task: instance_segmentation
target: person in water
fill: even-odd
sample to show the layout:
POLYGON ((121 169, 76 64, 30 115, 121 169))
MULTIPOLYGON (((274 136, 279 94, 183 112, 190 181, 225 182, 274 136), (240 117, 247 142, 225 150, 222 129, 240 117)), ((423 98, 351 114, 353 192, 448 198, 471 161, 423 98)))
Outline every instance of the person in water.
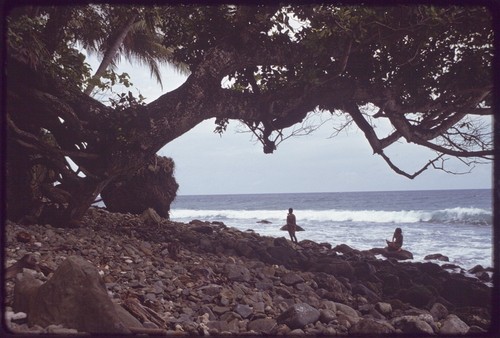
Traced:
POLYGON ((400 228, 396 228, 394 233, 393 236, 392 241, 387 241, 386 239, 387 245, 387 249, 390 251, 400 251, 402 247, 403 243, 403 238, 402 229, 400 228))
POLYGON ((294 214, 293 213, 293 209, 291 208, 289 208, 287 218, 287 229, 290 236, 292 242, 297 243, 298 243, 298 241, 295 234, 297 225, 296 224, 296 218, 294 214))

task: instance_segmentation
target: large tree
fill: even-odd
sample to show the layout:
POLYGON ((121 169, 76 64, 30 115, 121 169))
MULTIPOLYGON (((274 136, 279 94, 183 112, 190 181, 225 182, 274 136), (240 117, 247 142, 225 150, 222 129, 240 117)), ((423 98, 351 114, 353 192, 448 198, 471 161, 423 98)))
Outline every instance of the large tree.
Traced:
POLYGON ((466 163, 492 159, 493 151, 491 126, 484 123, 484 115, 492 115, 492 68, 493 46, 492 11, 482 6, 458 7, 404 6, 382 7, 319 5, 281 6, 181 6, 156 8, 161 19, 155 22, 155 31, 162 35, 164 47, 173 51, 172 62, 189 65, 190 74, 184 84, 147 105, 138 104, 132 95, 121 95, 125 105, 106 106, 82 92, 90 72, 77 48, 77 43, 99 37, 100 33, 85 25, 86 12, 99 17, 99 6, 71 8, 72 19, 58 19, 59 24, 48 27, 54 17, 46 8, 21 8, 8 16, 7 102, 8 150, 7 182, 11 192, 7 199, 9 216, 40 209, 39 204, 50 203, 53 222, 69 225, 80 219, 99 193, 111 182, 130 175, 150 160, 159 149, 206 119, 216 118, 216 131, 223 132, 229 120, 238 120, 248 127, 262 143, 264 152, 271 154, 284 136, 284 130, 302 122, 311 111, 325 111, 345 117, 345 124, 353 124, 362 130, 374 153, 383 157, 391 169, 411 179, 429 167, 445 169, 442 164, 447 157, 459 158, 466 163), (386 150, 399 140, 433 149, 437 153, 416 172, 409 173, 391 159, 386 150), (35 197, 20 185, 22 174, 34 168, 43 176, 44 184, 35 197), (372 121, 387 120, 394 129, 387 135, 378 135, 372 121), (59 45, 50 47, 45 34, 48 29, 61 37, 59 45), (77 170, 70 165, 68 159, 76 164, 77 170))

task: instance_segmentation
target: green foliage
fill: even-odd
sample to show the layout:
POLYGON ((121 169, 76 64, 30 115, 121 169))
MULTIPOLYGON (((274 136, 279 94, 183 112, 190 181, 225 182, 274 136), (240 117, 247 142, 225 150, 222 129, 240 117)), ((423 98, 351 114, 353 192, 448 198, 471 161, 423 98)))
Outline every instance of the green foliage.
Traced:
MULTIPOLYGON (((305 55, 312 55, 300 62, 285 66, 262 65, 254 75, 259 77, 259 87, 261 92, 272 92, 291 85, 303 87, 317 84, 337 76, 353 86, 376 92, 387 90, 396 93, 400 103, 404 105, 421 106, 437 97, 444 102, 454 102, 457 91, 474 86, 481 88, 491 84, 491 62, 493 55, 491 17, 485 7, 437 7, 436 6, 369 7, 301 6, 289 8, 288 16, 283 12, 275 17, 275 23, 278 28, 269 39, 276 43, 293 45, 305 55), (301 21, 301 29, 290 36, 289 14, 293 12, 301 21), (342 60, 349 44, 353 46, 348 54, 346 68, 342 70, 342 60)), ((231 75, 234 90, 245 91, 250 82, 248 72, 238 71, 231 75)))
MULTIPOLYGON (((111 179, 130 174, 145 158, 204 119, 216 118, 216 133, 224 133, 231 118, 242 121, 263 145, 264 152, 274 152, 277 144, 288 137, 283 130, 304 123, 310 112, 325 111, 345 117, 338 131, 351 124, 360 128, 376 154, 380 155, 396 173, 413 178, 446 156, 457 157, 467 165, 476 163, 476 159, 492 159, 492 129, 470 116, 491 114, 493 41, 492 18, 488 8, 480 6, 450 6, 406 5, 379 7, 322 4, 306 5, 241 5, 197 6, 185 5, 151 7, 92 4, 87 6, 21 7, 9 13, 7 21, 7 61, 17 60, 8 69, 12 79, 20 79, 8 91, 10 102, 8 114, 10 142, 23 168, 23 151, 43 160, 71 190, 72 200, 64 217, 82 217, 88 200, 111 179), (192 75, 181 88, 146 106, 142 95, 135 96, 128 73, 118 74, 113 70, 122 57, 148 66, 153 76, 160 80, 159 64, 172 63, 178 70, 192 75), (411 175, 393 163, 384 151, 399 139, 435 150, 438 156, 411 175), (81 52, 82 48, 103 58, 99 72, 91 77, 89 66, 81 52), (109 99, 110 107, 106 107, 87 96, 95 86, 109 99), (394 127, 387 135, 379 135, 372 122, 380 118, 394 127), (52 84, 51 89, 23 80, 26 72, 52 84), (70 156, 87 176, 83 178, 71 171, 65 156, 70 156), (44 129, 55 139, 53 143, 39 140, 38 132, 44 129)), ((303 125, 302 130, 307 133, 315 129, 303 125)), ((20 195, 20 203, 27 199, 20 195)))
POLYGON ((144 105, 144 98, 140 93, 138 98, 137 98, 133 95, 131 91, 126 92, 128 93, 123 93, 117 94, 117 99, 112 98, 111 100, 110 98, 111 104, 111 106, 117 110, 120 111, 133 107, 144 105))
POLYGON ((220 118, 222 119, 216 119, 215 123, 216 125, 214 132, 215 133, 219 134, 221 137, 226 130, 229 123, 229 119, 225 118, 220 118))
POLYGON ((48 53, 43 42, 40 37, 40 33, 46 21, 39 17, 28 17, 26 14, 19 17, 7 17, 7 46, 9 54, 28 64, 35 69, 40 66, 42 62, 46 61, 48 53))
MULTIPOLYGON (((8 19, 8 46, 11 54, 36 67, 42 64, 61 76, 82 86, 89 77, 89 68, 75 47, 78 43, 89 51, 103 55, 128 18, 135 14, 138 18, 119 54, 149 66, 152 74, 159 80, 159 62, 171 62, 178 65, 180 70, 195 69, 210 48, 226 44, 245 53, 262 50, 271 44, 291 48, 311 57, 289 64, 284 59, 282 65, 262 64, 242 68, 228 75, 233 82, 233 90, 242 92, 257 91, 256 82, 260 92, 271 92, 290 86, 302 87, 316 84, 339 73, 354 86, 371 86, 377 90, 388 89, 397 91, 402 104, 420 105, 431 98, 453 100, 453 92, 469 87, 471 82, 480 88, 491 81, 492 37, 491 18, 485 7, 438 7, 418 5, 386 7, 316 5, 287 6, 283 7, 222 5, 218 6, 194 6, 188 5, 148 7, 92 5, 83 7, 72 7, 65 12, 56 8, 44 8, 36 15, 27 11, 8 19), (56 18, 65 26, 59 28, 62 38, 52 55, 45 45, 44 29, 56 18), (345 69, 341 66, 343 55, 348 45, 352 46, 345 69)), ((91 80, 103 90, 118 81, 109 71, 101 81, 91 80)))
POLYGON ((64 34, 64 39, 58 42, 55 50, 51 51, 47 48, 47 39, 53 39, 56 37, 45 36, 45 29, 48 24, 50 14, 50 10, 39 12, 37 16, 30 16, 33 14, 18 8, 12 15, 7 18, 7 45, 9 56, 30 65, 32 68, 46 71, 62 79, 78 86, 82 88, 84 80, 90 76, 90 67, 85 61, 85 57, 76 47, 76 43, 71 34, 64 34))

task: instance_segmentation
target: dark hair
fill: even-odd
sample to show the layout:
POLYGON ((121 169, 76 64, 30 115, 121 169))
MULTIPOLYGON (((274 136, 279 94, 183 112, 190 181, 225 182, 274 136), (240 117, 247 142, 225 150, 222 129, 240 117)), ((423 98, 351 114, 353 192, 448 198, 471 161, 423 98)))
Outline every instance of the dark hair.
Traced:
POLYGON ((294 209, 290 208, 288 209, 289 213, 292 213, 294 211, 292 210, 294 209))
POLYGON ((402 233, 402 229, 398 227, 398 228, 395 229, 395 233, 402 233))

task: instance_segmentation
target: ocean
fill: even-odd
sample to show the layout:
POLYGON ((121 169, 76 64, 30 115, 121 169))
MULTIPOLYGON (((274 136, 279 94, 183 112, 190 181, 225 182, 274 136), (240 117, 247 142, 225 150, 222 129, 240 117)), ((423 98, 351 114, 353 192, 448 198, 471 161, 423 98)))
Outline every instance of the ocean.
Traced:
POLYGON ((412 252, 414 256, 414 261, 423 262, 426 255, 439 253, 449 257, 449 263, 455 264, 467 270, 479 264, 485 267, 493 267, 493 219, 492 190, 486 189, 471 190, 396 191, 384 192, 351 192, 263 194, 207 195, 179 195, 171 206, 170 220, 188 223, 195 219, 206 221, 219 221, 230 227, 245 231, 250 229, 264 236, 283 237, 289 238, 288 233, 279 229, 285 222, 288 208, 293 208, 298 224, 306 230, 297 233, 298 240, 308 239, 319 243, 326 242, 332 245, 346 244, 355 249, 362 250, 385 246, 385 239, 390 240, 396 227, 402 228, 404 237, 403 248, 412 252), (266 221, 271 223, 260 223, 266 221))

